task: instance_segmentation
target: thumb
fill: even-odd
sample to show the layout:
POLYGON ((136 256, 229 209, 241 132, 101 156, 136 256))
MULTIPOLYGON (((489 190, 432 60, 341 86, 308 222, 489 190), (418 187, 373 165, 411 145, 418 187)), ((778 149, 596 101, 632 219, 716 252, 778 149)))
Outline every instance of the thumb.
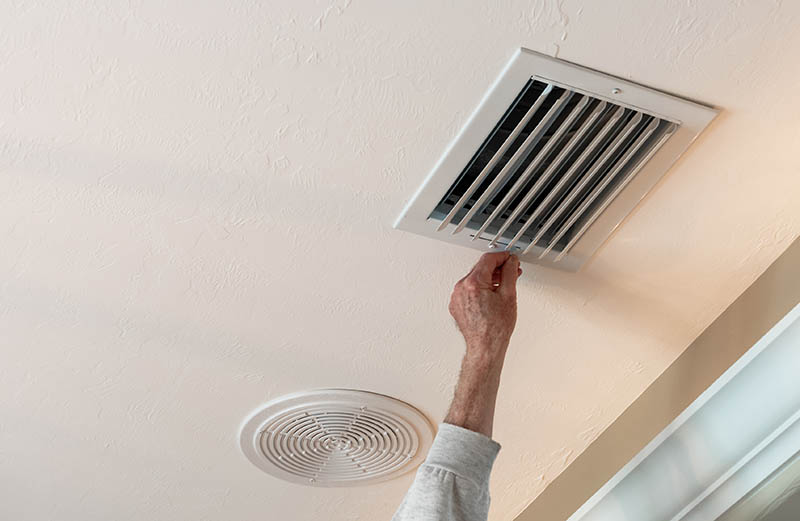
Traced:
POLYGON ((498 289, 500 293, 510 296, 516 296, 516 284, 519 274, 518 275, 519 265, 519 258, 515 255, 511 255, 504 263, 501 268, 501 278, 500 285, 498 289))

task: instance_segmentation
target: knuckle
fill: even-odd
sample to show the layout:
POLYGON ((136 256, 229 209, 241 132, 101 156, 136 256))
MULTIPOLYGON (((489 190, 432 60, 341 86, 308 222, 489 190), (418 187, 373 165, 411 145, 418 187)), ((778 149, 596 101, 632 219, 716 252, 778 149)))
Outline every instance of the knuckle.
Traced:
POLYGON ((463 282, 463 289, 464 289, 468 291, 474 291, 478 289, 478 285, 476 281, 473 279, 468 279, 463 282))
POLYGON ((504 257, 510 254, 506 251, 495 251, 493 252, 486 252, 482 254, 481 259, 491 259, 500 257, 504 257))

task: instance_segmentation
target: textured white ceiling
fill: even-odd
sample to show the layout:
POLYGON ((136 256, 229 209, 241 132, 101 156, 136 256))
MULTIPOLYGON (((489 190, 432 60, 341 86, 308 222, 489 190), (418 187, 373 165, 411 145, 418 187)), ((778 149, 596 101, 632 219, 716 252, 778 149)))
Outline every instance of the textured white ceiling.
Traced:
POLYGON ((391 223, 517 47, 524 46, 722 107, 725 111, 580 275, 529 266, 520 282, 520 314, 497 409, 496 438, 504 445, 493 476, 493 521, 511 520, 599 433, 800 233, 800 101, 799 97, 800 5, 794 2, 664 1, 564 2, 295 1, 276 2, 3 2, 0 23, 0 460, 0 518, 20 520, 191 519, 388 520, 411 478, 350 491, 301 488, 263 475, 240 455, 235 436, 243 419, 263 401, 288 392, 325 386, 363 388, 409 400, 439 422, 448 404, 463 347, 445 307, 451 286, 475 260, 475 252, 392 230, 391 223))

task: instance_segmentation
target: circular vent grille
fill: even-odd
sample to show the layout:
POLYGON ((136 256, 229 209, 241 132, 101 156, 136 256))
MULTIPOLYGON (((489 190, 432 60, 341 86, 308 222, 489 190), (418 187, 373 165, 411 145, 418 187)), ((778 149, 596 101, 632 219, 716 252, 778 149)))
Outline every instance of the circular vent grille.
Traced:
POLYGON ((390 397, 363 391, 330 389, 288 395, 273 401, 257 412, 245 423, 241 435, 241 446, 248 459, 265 472, 289 481, 316 486, 350 486, 387 480, 411 470, 421 463, 433 438, 433 427, 424 415, 410 405, 390 397))

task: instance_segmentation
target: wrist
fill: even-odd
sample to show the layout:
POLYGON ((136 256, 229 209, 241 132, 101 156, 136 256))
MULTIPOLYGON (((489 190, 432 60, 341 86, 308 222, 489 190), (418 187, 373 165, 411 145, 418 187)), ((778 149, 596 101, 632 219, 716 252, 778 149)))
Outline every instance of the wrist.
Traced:
POLYGON ((501 376, 507 344, 501 343, 468 343, 467 349, 463 358, 458 382, 453 400, 445 422, 462 427, 469 430, 481 433, 488 437, 492 437, 492 428, 495 403, 501 376))
POLYGON ((507 350, 509 344, 509 340, 487 339, 471 339, 466 341, 466 352, 467 356, 482 359, 503 358, 507 350))
POLYGON ((509 343, 497 342, 477 342, 475 343, 467 343, 466 351, 464 357, 464 362, 476 368, 489 369, 502 367, 507 349, 509 343))

